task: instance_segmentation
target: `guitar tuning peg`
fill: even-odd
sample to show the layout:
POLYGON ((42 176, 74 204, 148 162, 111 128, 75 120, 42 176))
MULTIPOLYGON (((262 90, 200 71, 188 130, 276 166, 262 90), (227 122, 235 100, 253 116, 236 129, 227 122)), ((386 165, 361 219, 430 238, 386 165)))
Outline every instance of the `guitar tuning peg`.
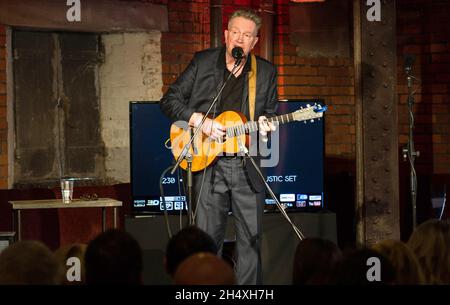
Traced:
POLYGON ((311 119, 310 121, 311 123, 314 122, 314 119, 311 119))
POLYGON ((305 124, 308 122, 304 121, 304 125, 305 124))

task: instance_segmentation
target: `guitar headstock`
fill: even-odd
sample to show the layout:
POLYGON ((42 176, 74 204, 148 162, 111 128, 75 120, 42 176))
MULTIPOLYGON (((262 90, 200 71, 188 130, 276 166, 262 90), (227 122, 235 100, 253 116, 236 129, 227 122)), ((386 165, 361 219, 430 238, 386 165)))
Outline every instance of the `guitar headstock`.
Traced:
POLYGON ((325 105, 316 104, 312 106, 308 104, 305 108, 301 108, 296 111, 292 113, 294 120, 299 121, 305 121, 309 120, 314 121, 314 119, 319 119, 323 117, 323 113, 327 110, 327 106, 325 105))

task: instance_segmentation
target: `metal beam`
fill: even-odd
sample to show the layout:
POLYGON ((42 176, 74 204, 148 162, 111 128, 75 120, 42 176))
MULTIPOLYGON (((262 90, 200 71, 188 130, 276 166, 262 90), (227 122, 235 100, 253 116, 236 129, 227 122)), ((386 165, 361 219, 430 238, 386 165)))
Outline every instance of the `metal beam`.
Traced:
POLYGON ((356 239, 357 245, 364 245, 365 243, 364 203, 364 174, 363 151, 363 122, 362 99, 362 89, 361 68, 362 64, 361 51, 361 9, 360 0, 353 0, 353 28, 354 50, 354 57, 355 105, 356 131, 356 204, 355 208, 356 226, 356 239))
MULTIPOLYGON (((358 198, 357 202, 362 210, 359 214, 364 215, 364 221, 358 224, 363 224, 364 228, 358 227, 363 233, 365 244, 372 244, 385 239, 400 239, 399 211, 398 134, 396 84, 396 28, 395 24, 396 8, 396 0, 389 1, 383 0, 369 4, 363 3, 360 8, 361 30, 361 78, 362 98, 361 102, 362 122, 361 126, 357 126, 362 137, 362 142, 357 143, 358 147, 357 151, 362 150, 362 155, 357 153, 357 164, 362 163, 361 176, 356 177, 360 183, 356 186, 362 187, 363 199, 358 198)), ((357 189, 357 194, 361 194, 361 189, 357 189)))
POLYGON ((22 27, 57 30, 99 32, 141 31, 150 30, 168 31, 168 19, 167 6, 148 3, 129 1, 125 2, 116 0, 79 1, 80 5, 79 8, 80 16, 79 21, 74 20, 70 21, 67 15, 72 16, 70 13, 76 8, 75 5, 66 5, 67 1, 44 0, 39 1, 31 0, 12 1, 8 0, 0 0, 0 24, 22 27))
POLYGON ((222 45, 222 31, 223 9, 222 0, 211 0, 210 15, 210 41, 211 47, 218 47, 222 45))
POLYGON ((273 37, 274 11, 274 7, 273 0, 263 0, 260 5, 262 24, 260 31, 260 36, 261 40, 260 45, 261 46, 260 51, 260 55, 264 58, 269 61, 273 61, 273 37))

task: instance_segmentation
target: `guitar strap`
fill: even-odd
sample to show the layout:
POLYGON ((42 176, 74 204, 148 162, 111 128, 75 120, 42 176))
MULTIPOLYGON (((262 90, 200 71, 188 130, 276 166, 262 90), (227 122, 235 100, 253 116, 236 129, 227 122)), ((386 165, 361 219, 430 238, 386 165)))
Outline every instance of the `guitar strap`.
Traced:
POLYGON ((249 92, 248 90, 249 96, 249 110, 250 120, 254 122, 255 103, 256 93, 256 89, 257 69, 257 64, 255 55, 251 54, 251 71, 250 71, 248 80, 249 82, 249 92))

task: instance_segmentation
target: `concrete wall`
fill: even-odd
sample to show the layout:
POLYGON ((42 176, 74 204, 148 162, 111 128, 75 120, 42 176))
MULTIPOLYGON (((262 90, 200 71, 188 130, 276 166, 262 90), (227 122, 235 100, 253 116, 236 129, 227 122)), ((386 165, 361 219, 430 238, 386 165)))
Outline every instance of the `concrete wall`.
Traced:
POLYGON ((161 34, 158 30, 144 33, 131 33, 109 34, 101 35, 105 53, 104 63, 100 68, 100 81, 101 130, 106 152, 105 166, 106 170, 106 177, 113 182, 129 182, 130 178, 129 161, 129 101, 146 101, 159 100, 162 95, 161 89, 162 85, 161 46, 160 47, 161 34))
POLYGON ((6 31, 6 27, 0 24, 0 189, 8 188, 8 132, 7 109, 7 80, 6 76, 7 66, 7 51, 6 44, 7 38, 6 31))

